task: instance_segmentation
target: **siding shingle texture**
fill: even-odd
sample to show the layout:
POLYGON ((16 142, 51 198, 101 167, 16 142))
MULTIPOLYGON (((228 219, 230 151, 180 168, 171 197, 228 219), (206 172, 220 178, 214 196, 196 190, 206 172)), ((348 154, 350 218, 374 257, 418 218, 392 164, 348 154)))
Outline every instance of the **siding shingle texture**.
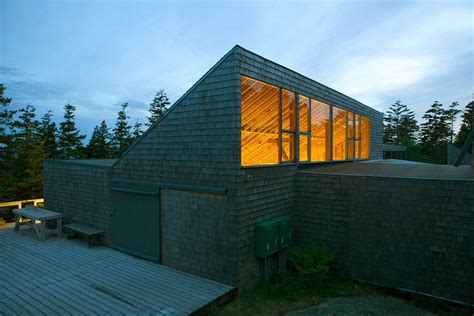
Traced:
POLYGON ((301 172, 296 174, 295 241, 300 244, 313 242, 325 245, 337 253, 339 268, 346 272, 353 278, 397 288, 407 289, 449 299, 474 304, 474 181, 414 179, 319 174, 301 172))
POLYGON ((111 219, 110 188, 111 173, 112 171, 110 167, 77 164, 72 162, 57 160, 46 160, 44 164, 44 190, 45 208, 63 213, 64 218, 64 222, 76 222, 105 231, 105 243, 110 245, 111 219))

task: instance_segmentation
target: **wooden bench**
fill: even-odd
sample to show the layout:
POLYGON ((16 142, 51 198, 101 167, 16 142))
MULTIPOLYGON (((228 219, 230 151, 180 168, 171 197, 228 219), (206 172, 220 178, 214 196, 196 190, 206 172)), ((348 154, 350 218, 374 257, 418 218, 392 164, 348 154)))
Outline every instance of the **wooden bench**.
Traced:
POLYGON ((104 233, 104 231, 100 230, 87 226, 75 223, 70 223, 72 224, 68 224, 64 225, 64 227, 67 231, 67 235, 68 239, 73 238, 77 235, 79 235, 87 237, 88 241, 88 245, 89 249, 93 244, 98 244, 99 239, 100 235, 104 233))

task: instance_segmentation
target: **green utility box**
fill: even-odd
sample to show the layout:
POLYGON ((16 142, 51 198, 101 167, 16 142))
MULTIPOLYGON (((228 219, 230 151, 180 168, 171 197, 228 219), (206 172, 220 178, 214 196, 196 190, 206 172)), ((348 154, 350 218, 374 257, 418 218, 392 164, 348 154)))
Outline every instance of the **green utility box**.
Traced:
POLYGON ((260 222, 256 224, 256 257, 264 258, 278 251, 279 249, 279 223, 271 219, 260 222))
POLYGON ((256 224, 256 257, 264 258, 278 251, 283 248, 288 247, 292 238, 293 228, 292 219, 288 216, 279 216, 266 220, 265 220, 256 224))
POLYGON ((292 239, 293 228, 293 224, 291 218, 288 216, 279 216, 274 219, 279 222, 280 248, 283 248, 288 247, 292 239))

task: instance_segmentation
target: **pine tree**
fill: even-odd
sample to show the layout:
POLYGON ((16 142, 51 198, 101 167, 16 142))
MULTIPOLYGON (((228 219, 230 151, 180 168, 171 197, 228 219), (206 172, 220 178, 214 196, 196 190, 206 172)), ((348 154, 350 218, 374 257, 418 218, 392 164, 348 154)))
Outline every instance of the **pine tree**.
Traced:
POLYGON ((16 111, 8 109, 12 100, 4 95, 6 89, 3 84, 0 84, 0 175, 0 200, 9 200, 10 198, 7 192, 9 183, 11 182, 12 172, 9 167, 9 163, 13 156, 12 142, 13 140, 12 131, 13 127, 12 120, 16 111))
POLYGON ((148 118, 147 116, 148 122, 145 126, 150 126, 154 124, 167 110, 167 108, 170 104, 169 99, 167 95, 164 91, 165 90, 161 89, 156 94, 152 102, 148 111, 150 112, 150 116, 148 118))
POLYGON ((468 104, 467 104, 461 116, 462 117, 462 121, 460 129, 456 137, 455 144, 460 147, 462 147, 466 141, 469 134, 472 129, 474 129, 474 101, 472 101, 468 104))
POLYGON ((110 158, 112 154, 111 146, 110 141, 111 143, 111 135, 108 127, 104 119, 100 125, 95 127, 91 138, 87 147, 87 158, 110 158))
MULTIPOLYGON (((11 132, 13 115, 17 112, 13 110, 9 110, 8 106, 11 104, 12 99, 4 96, 5 91, 6 89, 3 84, 0 84, 0 148, 3 148, 7 146, 11 140, 11 132)), ((2 159, 2 156, 0 156, 0 159, 2 159)))
POLYGON ((132 127, 128 123, 129 118, 126 113, 126 108, 128 107, 128 103, 122 104, 122 109, 118 113, 117 120, 115 126, 113 130, 112 144, 113 156, 117 157, 121 156, 132 143, 132 138, 131 131, 132 127))
POLYGON ((457 117, 461 111, 462 110, 460 110, 456 108, 460 105, 459 104, 458 102, 452 102, 452 103, 449 107, 449 108, 446 112, 447 121, 449 129, 450 142, 452 145, 453 141, 455 132, 454 129, 454 124, 456 120, 457 117))
POLYGON ((44 114, 39 124, 38 131, 39 136, 43 144, 44 149, 47 153, 48 158, 53 158, 57 157, 58 152, 57 143, 57 132, 56 123, 52 121, 52 113, 50 109, 48 112, 44 114))
POLYGON ((83 149, 82 141, 87 136, 83 135, 80 135, 80 131, 77 129, 75 121, 75 113, 76 107, 72 104, 69 103, 64 106, 64 121, 60 123, 58 142, 59 156, 62 158, 81 158, 82 154, 82 147, 83 149))
POLYGON ((409 109, 406 105, 401 103, 401 101, 397 101, 392 105, 391 105, 384 118, 384 143, 399 144, 414 144, 416 140, 416 133, 419 128, 416 121, 414 112, 409 109))
POLYGON ((10 198, 17 199, 23 199, 36 198, 42 196, 43 186, 43 160, 48 156, 43 147, 43 143, 38 132, 39 123, 36 119, 36 111, 35 107, 31 105, 27 105, 26 107, 19 110, 20 114, 17 121, 13 123, 14 129, 12 147, 14 153, 9 162, 9 168, 12 172, 12 176, 8 185, 7 191, 10 198))
POLYGON ((13 122, 13 126, 15 129, 15 137, 27 140, 32 139, 35 135, 37 131, 39 123, 36 119, 36 109, 33 105, 29 104, 24 108, 17 111, 20 113, 18 121, 13 122))
POLYGON ((142 134, 143 133, 141 127, 142 129, 142 124, 137 120, 133 127, 132 135, 133 141, 134 141, 139 138, 142 134))
POLYGON ((422 117, 424 121, 421 125, 421 143, 422 143, 424 152, 430 154, 432 153, 434 148, 448 141, 449 139, 449 126, 447 118, 446 111, 443 107, 444 106, 436 101, 431 105, 431 108, 425 112, 424 116, 422 117))

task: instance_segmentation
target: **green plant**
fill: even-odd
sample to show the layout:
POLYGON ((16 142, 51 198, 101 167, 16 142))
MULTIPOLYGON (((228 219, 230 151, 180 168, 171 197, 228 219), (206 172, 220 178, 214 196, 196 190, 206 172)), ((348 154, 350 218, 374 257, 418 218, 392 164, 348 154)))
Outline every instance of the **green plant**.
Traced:
POLYGON ((327 248, 323 246, 315 244, 310 244, 305 247, 300 249, 293 249, 289 258, 290 263, 294 266, 298 273, 305 276, 309 279, 314 280, 318 280, 326 278, 330 269, 333 267, 335 260, 335 254, 327 248))

